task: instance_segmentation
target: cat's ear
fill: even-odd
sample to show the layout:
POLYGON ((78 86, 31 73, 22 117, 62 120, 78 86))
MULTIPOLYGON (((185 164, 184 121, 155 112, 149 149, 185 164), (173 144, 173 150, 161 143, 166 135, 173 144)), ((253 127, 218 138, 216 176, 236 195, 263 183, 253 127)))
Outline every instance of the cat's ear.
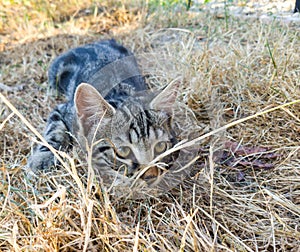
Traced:
POLYGON ((160 92, 150 103, 150 108, 152 109, 159 110, 172 111, 172 108, 176 100, 178 91, 179 83, 178 81, 173 81, 160 92))
POLYGON ((95 88, 89 84, 81 83, 77 88, 75 93, 74 100, 76 111, 79 121, 79 123, 83 130, 85 135, 89 133, 93 126, 103 122, 104 124, 106 120, 111 118, 115 113, 115 109, 108 103, 105 100, 95 88))

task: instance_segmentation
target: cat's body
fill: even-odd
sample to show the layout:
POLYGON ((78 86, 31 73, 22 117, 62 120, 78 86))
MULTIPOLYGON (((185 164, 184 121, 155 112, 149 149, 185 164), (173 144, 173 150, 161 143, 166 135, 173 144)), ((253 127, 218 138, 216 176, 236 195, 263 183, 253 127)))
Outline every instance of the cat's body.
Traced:
MULTIPOLYGON (((50 114, 44 136, 47 142, 57 150, 65 150, 69 148, 76 138, 83 148, 93 150, 92 158, 93 168, 100 170, 101 175, 109 174, 114 176, 118 174, 130 177, 147 165, 158 155, 175 145, 176 140, 171 123, 170 108, 176 99, 176 90, 168 87, 156 96, 147 92, 147 88, 143 78, 140 73, 134 57, 127 49, 112 40, 98 42, 73 49, 55 59, 49 70, 49 84, 54 89, 65 95, 69 99, 66 103, 58 105, 50 114)), ((28 161, 28 166, 33 170, 49 168, 55 164, 55 159, 53 154, 46 146, 38 145, 28 161)), ((152 167, 143 174, 144 178, 152 178, 157 176, 161 173, 157 167, 152 167)))

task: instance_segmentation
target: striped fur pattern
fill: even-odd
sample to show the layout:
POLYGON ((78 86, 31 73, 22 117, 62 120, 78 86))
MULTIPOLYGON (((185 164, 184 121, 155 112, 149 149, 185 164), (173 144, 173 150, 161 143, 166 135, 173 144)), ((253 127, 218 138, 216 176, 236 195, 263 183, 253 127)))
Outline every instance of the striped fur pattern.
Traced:
MULTIPOLYGON (((71 147, 73 143, 79 142, 84 150, 87 144, 92 151, 92 158, 93 168, 100 172, 101 176, 111 176, 130 177, 145 167, 157 156, 173 146, 177 142, 172 127, 172 110, 170 110, 176 98, 176 88, 168 87, 156 95, 147 91, 146 85, 133 56, 127 49, 112 40, 107 40, 73 49, 63 54, 54 60, 49 70, 49 80, 50 86, 66 96, 68 100, 66 103, 58 105, 49 116, 44 136, 48 143, 56 149, 64 151, 71 147), (122 65, 122 69, 114 69, 122 65), (108 66, 112 66, 113 70, 109 69, 108 66)), ((54 156, 46 146, 38 145, 28 160, 28 166, 33 170, 39 170, 46 169, 56 164, 54 156)), ((150 167, 141 178, 147 180, 155 178, 162 172, 156 167, 150 167)))

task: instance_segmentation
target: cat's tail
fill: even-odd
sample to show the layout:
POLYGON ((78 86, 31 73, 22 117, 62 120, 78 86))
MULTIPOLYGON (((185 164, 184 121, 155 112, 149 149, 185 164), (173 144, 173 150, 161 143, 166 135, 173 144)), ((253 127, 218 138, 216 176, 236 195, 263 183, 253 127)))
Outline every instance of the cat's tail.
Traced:
POLYGON ((48 74, 48 79, 50 88, 60 94, 62 94, 71 99, 78 83, 80 76, 79 74, 82 67, 82 63, 79 58, 72 50, 68 52, 63 54, 55 59, 52 63, 49 69, 48 74))
POLYGON ((49 84, 51 88, 59 93, 64 94, 69 100, 73 99, 76 88, 81 83, 89 83, 98 87, 97 91, 105 93, 105 90, 110 90, 119 83, 123 82, 123 81, 133 87, 137 91, 146 89, 146 86, 141 76, 138 66, 132 53, 112 39, 96 42, 72 49, 61 55, 54 60, 49 69, 48 74, 49 84), (123 58, 125 60, 118 61, 123 58))

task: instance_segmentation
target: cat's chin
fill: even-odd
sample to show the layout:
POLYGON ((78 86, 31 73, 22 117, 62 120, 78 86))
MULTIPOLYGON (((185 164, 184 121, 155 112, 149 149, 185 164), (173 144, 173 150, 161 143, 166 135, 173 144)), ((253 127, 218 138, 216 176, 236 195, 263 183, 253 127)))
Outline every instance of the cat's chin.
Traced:
POLYGON ((156 176, 144 178, 130 178, 126 177, 115 179, 112 183, 108 184, 107 185, 107 189, 110 195, 114 197, 114 198, 139 199, 151 196, 157 196, 158 194, 158 187, 159 183, 161 180, 162 175, 158 175, 160 176, 156 176))

